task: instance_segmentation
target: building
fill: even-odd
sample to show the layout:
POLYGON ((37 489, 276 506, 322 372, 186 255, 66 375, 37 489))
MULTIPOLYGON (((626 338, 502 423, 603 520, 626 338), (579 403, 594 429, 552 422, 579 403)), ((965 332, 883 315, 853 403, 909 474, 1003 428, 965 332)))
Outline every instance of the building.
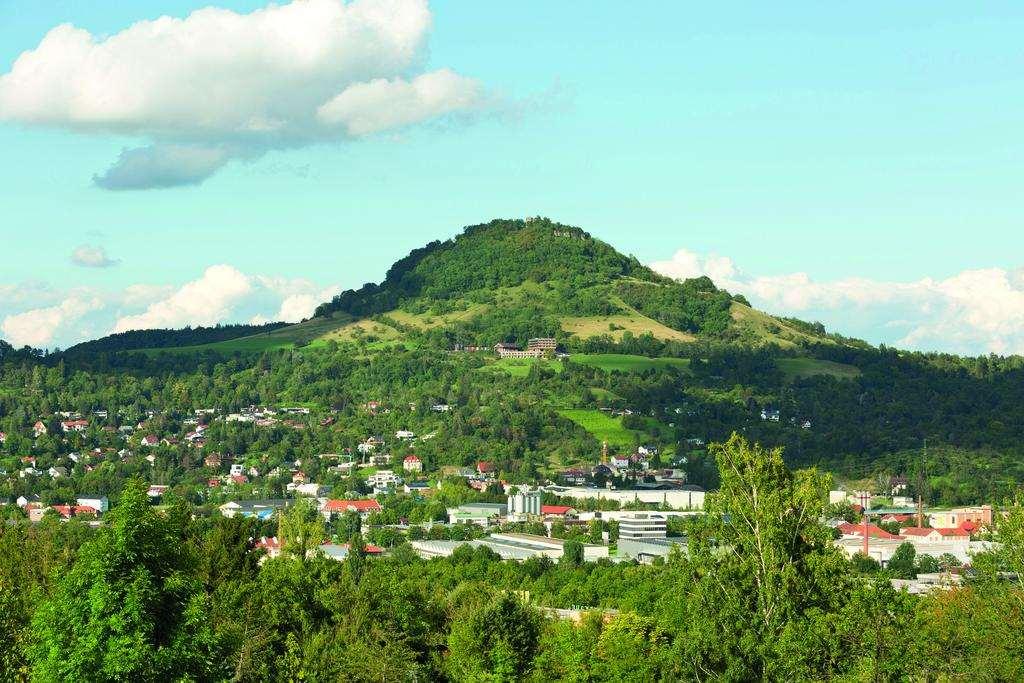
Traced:
POLYGON ((970 522, 977 527, 992 527, 993 513, 991 505, 955 508, 951 510, 933 512, 929 514, 929 522, 933 527, 942 528, 953 528, 960 527, 965 522, 970 522))
POLYGON ((913 543, 934 543, 957 544, 967 544, 970 540, 969 532, 956 528, 942 528, 908 527, 900 530, 899 536, 904 539, 913 543))
POLYGON ((646 489, 614 489, 590 487, 568 487, 552 486, 544 489, 558 496, 579 499, 611 500, 623 504, 642 503, 652 505, 660 505, 683 510, 703 510, 705 491, 690 488, 646 489))
POLYGON ((225 517, 231 518, 236 516, 251 517, 263 520, 272 518, 276 512, 289 506, 292 502, 284 498, 254 501, 232 501, 219 506, 220 513, 225 517))
POLYGON ((525 487, 520 487, 518 491, 508 496, 507 507, 509 517, 518 520, 522 520, 531 516, 538 516, 542 515, 541 492, 539 489, 531 490, 525 487))
POLYGON ((533 338, 528 340, 527 349, 528 352, 533 352, 539 355, 553 355, 557 348, 557 344, 555 338, 533 338))
POLYGON ((331 521, 335 517, 341 516, 349 512, 357 512, 364 521, 371 514, 382 510, 380 504, 375 500, 327 500, 321 508, 321 512, 327 521, 331 521))
POLYGON ((449 523, 470 523, 485 527, 495 522, 500 518, 506 516, 508 508, 507 504, 497 503, 467 503, 457 507, 448 509, 449 523))
POLYGON ((407 472, 416 472, 414 473, 422 472, 423 466, 421 459, 414 455, 407 455, 403 461, 403 470, 407 472))
POLYGON ((97 511, 98 514, 106 513, 109 508, 109 502, 107 496, 86 495, 84 494, 76 498, 77 505, 80 506, 90 507, 97 511))
POLYGON ((635 540, 654 539, 663 539, 667 537, 667 516, 658 513, 644 512, 638 512, 628 516, 619 517, 619 539, 635 540))
POLYGON ((402 479, 394 472, 390 470, 379 470, 371 474, 367 479, 367 485, 376 490, 382 489, 394 488, 402 484, 402 479))
MULTIPOLYGON (((482 539, 471 541, 417 541, 412 543, 413 549, 423 558, 450 556, 457 548, 463 545, 474 547, 487 547, 505 560, 524 561, 531 558, 546 557, 556 560, 560 559, 564 551, 564 540, 528 534, 507 533, 509 534, 494 534, 482 539)), ((610 556, 608 546, 601 545, 583 544, 584 561, 593 561, 610 556)))
POLYGON ((657 558, 667 558, 674 548, 679 548, 681 552, 686 552, 687 539, 683 537, 644 538, 624 539, 620 537, 617 546, 619 555, 633 559, 644 564, 650 564, 657 558))

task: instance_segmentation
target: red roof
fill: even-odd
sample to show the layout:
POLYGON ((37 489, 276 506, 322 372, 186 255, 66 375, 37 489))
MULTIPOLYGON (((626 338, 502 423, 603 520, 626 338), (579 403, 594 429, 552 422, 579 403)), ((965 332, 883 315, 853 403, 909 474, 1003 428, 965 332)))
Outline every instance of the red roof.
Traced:
POLYGON ((344 512, 353 511, 362 513, 379 511, 382 509, 379 503, 375 500, 328 500, 325 504, 323 509, 328 512, 344 512))
POLYGON ((496 468, 492 462, 486 461, 478 461, 476 467, 478 473, 483 473, 494 472, 496 468))
MULTIPOLYGON (((841 534, 848 536, 858 536, 863 537, 864 533, 864 528, 863 524, 844 523, 838 527, 841 534)), ((898 539, 899 536, 892 534, 877 526, 868 524, 868 537, 882 539, 898 539)))
POLYGON ((959 528, 964 531, 970 533, 978 529, 980 525, 968 520, 966 520, 960 524, 959 528))
POLYGON ((91 506, 73 505, 56 505, 51 507, 63 517, 68 518, 75 516, 84 514, 97 515, 97 510, 91 506))
POLYGON ((409 455, 404 458, 404 462, 419 462, 420 460, 417 456, 413 455, 409 455))
MULTIPOLYGON (((370 544, 365 544, 364 547, 364 552, 368 554, 381 554, 385 551, 383 548, 370 544)), ((350 544, 342 544, 341 548, 342 547, 348 549, 350 546, 350 544)), ((325 541, 324 545, 331 543, 329 541, 325 541)))
POLYGON ((574 508, 569 506, 553 505, 541 505, 541 515, 564 515, 574 508))

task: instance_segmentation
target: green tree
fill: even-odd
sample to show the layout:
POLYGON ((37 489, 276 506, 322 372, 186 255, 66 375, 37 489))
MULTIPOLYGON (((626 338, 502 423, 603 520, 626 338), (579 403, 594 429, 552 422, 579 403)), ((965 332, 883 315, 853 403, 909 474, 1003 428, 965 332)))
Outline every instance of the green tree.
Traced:
POLYGON ((33 620, 34 642, 30 650, 34 678, 41 681, 84 681, 209 679, 222 675, 220 645, 208 622, 206 601, 198 581, 192 575, 192 560, 183 541, 185 530, 156 513, 148 503, 145 484, 135 479, 126 485, 119 502, 94 540, 87 542, 69 572, 61 579, 52 597, 43 604, 33 620))
POLYGON ((916 548, 909 542, 905 542, 896 549, 888 563, 887 570, 892 577, 899 579, 912 579, 916 578, 915 562, 916 556, 916 548))
POLYGON ((705 515, 695 522, 694 532, 689 535, 689 557, 682 561, 681 595, 688 596, 677 619, 680 634, 678 641, 684 677, 775 680, 787 678, 816 678, 818 670, 836 663, 816 661, 829 638, 827 614, 839 612, 851 584, 847 562, 832 544, 832 531, 820 523, 829 491, 829 479, 813 471, 791 472, 783 462, 781 449, 766 450, 734 434, 726 443, 708 447, 717 460, 721 479, 720 491, 707 497, 705 515))
POLYGON ((324 519, 310 499, 300 498, 290 507, 280 513, 278 537, 281 545, 282 552, 305 561, 312 555, 316 553, 326 537, 326 533, 324 519))

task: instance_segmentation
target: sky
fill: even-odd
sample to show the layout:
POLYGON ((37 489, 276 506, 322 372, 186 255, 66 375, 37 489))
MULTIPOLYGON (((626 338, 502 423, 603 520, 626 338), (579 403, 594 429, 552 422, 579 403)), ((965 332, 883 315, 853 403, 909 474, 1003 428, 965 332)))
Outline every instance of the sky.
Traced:
POLYGON ((1012 2, 790 3, 537 2, 498 3, 409 0, 212 1, 0 0, 0 339, 52 349, 124 329, 301 319, 337 291, 381 279, 388 266, 415 247, 493 218, 541 215, 577 226, 677 278, 706 274, 768 312, 816 320, 841 333, 904 348, 972 354, 1024 353, 1024 270, 1021 186, 1024 6, 1012 2))

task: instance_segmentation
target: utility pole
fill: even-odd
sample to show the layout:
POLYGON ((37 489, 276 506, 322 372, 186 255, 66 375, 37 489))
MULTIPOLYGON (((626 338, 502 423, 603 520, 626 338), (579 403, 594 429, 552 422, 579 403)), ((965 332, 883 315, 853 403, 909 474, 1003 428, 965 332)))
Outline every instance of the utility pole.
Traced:
POLYGON ((923 441, 923 445, 922 468, 918 470, 916 486, 917 490, 917 515, 916 524, 918 528, 923 528, 923 491, 926 480, 924 470, 927 466, 927 437, 923 441))

